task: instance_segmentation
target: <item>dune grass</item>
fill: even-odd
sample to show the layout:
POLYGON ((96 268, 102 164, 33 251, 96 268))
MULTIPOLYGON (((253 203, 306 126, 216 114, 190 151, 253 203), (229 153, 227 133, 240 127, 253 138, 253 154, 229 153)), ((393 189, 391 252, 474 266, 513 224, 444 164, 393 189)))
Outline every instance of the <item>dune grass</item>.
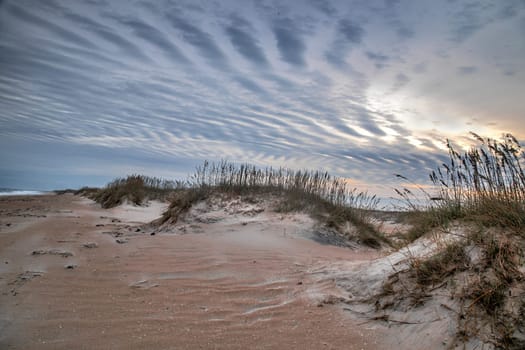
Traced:
POLYGON ((92 199, 101 204, 102 208, 111 208, 127 202, 137 205, 141 205, 150 200, 167 200, 174 191, 182 186, 180 183, 166 180, 154 177, 150 177, 142 175, 130 175, 125 178, 118 178, 109 183, 104 187, 100 189, 94 188, 81 188, 78 193, 92 199))
MULTIPOLYGON (((458 338, 465 340, 473 336, 483 337, 498 348, 509 349, 521 349, 525 347, 525 342, 521 337, 525 332, 525 295, 512 294, 525 289, 525 276, 523 272, 525 244, 525 153, 517 139, 508 133, 499 141, 472 134, 477 142, 476 146, 461 154, 448 142, 449 161, 430 174, 430 178, 438 193, 428 197, 430 204, 425 208, 413 207, 411 214, 413 228, 407 233, 407 241, 413 241, 436 227, 446 228, 451 222, 460 222, 470 228, 465 231, 461 240, 450 243, 442 250, 434 255, 424 258, 412 259, 408 275, 415 285, 414 289, 420 291, 417 295, 427 295, 437 287, 448 286, 452 297, 461 300, 462 309, 458 316, 458 338), (470 252, 477 251, 478 258, 473 260, 470 252), (463 276, 459 285, 456 279, 459 274, 463 276)), ((399 190, 400 194, 408 197, 411 191, 399 190)), ((391 293, 394 289, 389 282, 385 287, 391 293)), ((403 298, 403 291, 398 298, 403 298)))
POLYGON ((430 178, 435 185, 439 186, 439 196, 442 202, 441 208, 448 211, 450 216, 474 219, 488 226, 497 226, 519 230, 525 229, 525 153, 520 144, 513 135, 507 134, 500 141, 487 138, 483 138, 476 134, 472 134, 479 143, 477 147, 471 148, 468 152, 460 153, 448 142, 449 158, 449 163, 443 165, 430 174, 430 178))
POLYGON ((282 212, 302 211, 307 213, 336 230, 341 228, 347 221, 358 227, 360 243, 377 248, 388 241, 383 235, 378 232, 368 219, 367 210, 374 209, 379 202, 376 197, 349 187, 343 178, 333 177, 326 172, 305 170, 299 171, 282 168, 261 168, 248 164, 237 165, 223 161, 216 163, 205 161, 190 178, 186 188, 175 192, 168 209, 164 214, 160 224, 168 222, 173 223, 195 203, 217 194, 248 196, 259 195, 259 196, 274 195, 278 202, 275 211, 282 212))
POLYGON ((376 248, 390 243, 371 223, 368 212, 376 208, 379 202, 376 197, 349 187, 345 179, 331 176, 326 172, 302 170, 298 171, 282 168, 261 168, 248 164, 238 165, 224 161, 214 162, 204 161, 186 181, 172 181, 140 175, 132 175, 114 180, 101 189, 85 187, 75 192, 99 202, 103 208, 111 208, 126 202, 141 206, 145 201, 155 199, 168 201, 170 205, 156 224, 174 223, 196 203, 218 195, 253 197, 254 196, 273 196, 277 203, 274 209, 279 212, 303 211, 345 236, 343 228, 349 222, 357 228, 358 241, 365 245, 376 248))
MULTIPOLYGON (((462 309, 458 313, 458 337, 464 340, 485 333, 489 334, 487 339, 497 348, 520 349, 525 347, 525 342, 519 336, 525 333, 525 277, 524 273, 525 227, 525 151, 513 135, 506 135, 499 141, 472 134, 477 143, 472 149, 461 153, 455 149, 451 142, 447 142, 449 159, 429 175, 435 190, 432 195, 422 190, 429 204, 422 207, 411 202, 412 191, 408 189, 396 190, 407 203, 410 210, 404 214, 412 227, 406 235, 407 242, 411 242, 436 228, 446 228, 451 222, 459 222, 469 228, 462 239, 453 242, 432 256, 411 259, 409 270, 396 275, 384 285, 384 295, 395 295, 396 299, 411 298, 413 307, 421 306, 434 290, 444 288, 451 292, 451 297, 460 301, 462 309), (401 274, 405 280, 396 284, 395 279, 401 281, 401 274), (458 275, 463 282, 458 283, 458 275)), ((137 175, 115 180, 102 189, 84 188, 78 192, 94 199, 106 208, 128 201, 139 205, 150 198, 168 200, 170 205, 156 225, 176 223, 195 203, 217 196, 240 196, 245 198, 270 196, 277 201, 274 209, 279 212, 303 211, 344 235, 344 225, 350 223, 356 227, 361 243, 376 248, 390 243, 371 223, 369 212, 376 208, 379 202, 376 197, 350 187, 345 180, 319 171, 298 171, 282 168, 261 168, 248 164, 237 165, 223 161, 216 163, 205 161, 186 182, 174 182, 137 175)))
POLYGON ((493 228, 480 229, 467 235, 464 239, 450 243, 437 253, 425 258, 410 258, 410 268, 404 273, 404 277, 397 277, 401 282, 396 286, 391 282, 384 283, 384 294, 394 295, 395 300, 409 300, 413 308, 421 305, 430 298, 435 290, 440 294, 449 293, 451 300, 456 300, 459 305, 457 312, 457 341, 464 342, 472 337, 476 337, 494 345, 498 349, 525 349, 525 293, 525 277, 523 270, 525 240, 507 229, 493 228))
MULTIPOLYGON (((406 188, 396 191, 404 201, 410 210, 409 218, 413 227, 406 237, 409 241, 415 240, 434 227, 445 226, 452 221, 459 219, 476 223, 488 227, 495 226, 514 230, 516 233, 525 234, 525 152, 514 136, 507 134, 500 140, 483 138, 476 134, 471 134, 479 144, 465 152, 461 153, 456 150, 450 141, 447 141, 449 160, 428 175, 436 190, 432 195, 420 188, 422 194, 428 204, 422 207, 414 204, 412 191, 406 188)), ((404 175, 396 175, 402 179, 407 180, 404 175)))

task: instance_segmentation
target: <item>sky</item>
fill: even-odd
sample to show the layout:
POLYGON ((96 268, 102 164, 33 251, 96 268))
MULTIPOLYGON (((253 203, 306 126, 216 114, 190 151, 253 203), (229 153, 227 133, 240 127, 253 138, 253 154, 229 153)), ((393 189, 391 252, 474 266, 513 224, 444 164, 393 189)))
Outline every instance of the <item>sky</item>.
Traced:
POLYGON ((401 174, 418 183, 427 183, 428 173, 448 158, 444 142, 450 137, 460 148, 469 145, 469 131, 496 138, 509 131, 520 140, 525 140, 525 0, 462 1, 405 0, 355 1, 317 0, 287 1, 109 0, 0 0, 0 187, 41 190, 103 185, 112 179, 134 173, 182 180, 206 159, 297 169, 323 169, 369 191, 390 193, 397 186, 394 174, 401 174))

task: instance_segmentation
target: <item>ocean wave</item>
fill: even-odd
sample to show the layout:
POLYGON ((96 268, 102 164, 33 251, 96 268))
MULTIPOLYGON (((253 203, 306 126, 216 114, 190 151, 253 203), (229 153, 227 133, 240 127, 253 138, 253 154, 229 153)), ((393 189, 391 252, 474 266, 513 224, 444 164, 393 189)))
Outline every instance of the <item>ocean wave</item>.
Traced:
POLYGON ((0 196, 12 196, 31 195, 42 195, 47 193, 47 192, 31 190, 18 190, 4 189, 0 189, 0 196))

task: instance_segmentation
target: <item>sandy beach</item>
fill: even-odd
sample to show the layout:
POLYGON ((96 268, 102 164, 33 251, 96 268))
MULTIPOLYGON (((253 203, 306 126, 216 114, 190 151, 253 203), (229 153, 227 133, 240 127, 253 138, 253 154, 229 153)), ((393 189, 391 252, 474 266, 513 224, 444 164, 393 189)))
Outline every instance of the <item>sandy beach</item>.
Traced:
POLYGON ((525 350, 525 19, 525 0, 371 1, 311 0, 270 1, 154 0, 0 0, 0 349, 155 349, 525 350))
POLYGON ((254 206, 234 202, 227 208, 196 208, 186 221, 159 232, 145 224, 161 215, 166 204, 152 202, 146 207, 123 206, 106 210, 90 200, 69 194, 0 198, 0 348, 5 349, 381 349, 382 330, 373 325, 353 319, 334 301, 343 296, 333 281, 318 276, 323 266, 345 262, 364 262, 378 257, 378 252, 366 249, 355 250, 318 243, 311 239, 313 221, 303 213, 282 215, 254 206))

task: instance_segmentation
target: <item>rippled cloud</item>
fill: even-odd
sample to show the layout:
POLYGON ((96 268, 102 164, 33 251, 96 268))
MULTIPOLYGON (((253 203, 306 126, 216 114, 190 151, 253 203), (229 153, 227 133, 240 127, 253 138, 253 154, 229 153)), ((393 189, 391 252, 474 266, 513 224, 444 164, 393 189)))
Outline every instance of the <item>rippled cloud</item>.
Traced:
POLYGON ((493 137, 510 130, 523 139, 525 131, 521 125, 525 109, 518 87, 525 83, 522 36, 511 34, 523 29, 525 9, 519 0, 492 6, 483 3, 474 7, 463 1, 449 2, 444 10, 432 2, 390 1, 292 1, 284 3, 269 1, 124 1, 67 1, 5 0, 0 3, 0 106, 0 187, 49 187, 99 185, 115 176, 136 172, 168 177, 183 177, 204 159, 249 162, 261 165, 322 169, 385 189, 398 172, 423 183, 431 169, 445 160, 444 138, 465 135, 470 130, 493 137))
POLYGON ((347 19, 342 19, 337 22, 335 37, 332 46, 329 51, 326 52, 325 56, 328 61, 338 67, 343 67, 347 65, 345 58, 349 50, 361 44, 365 32, 363 28, 357 23, 347 19))
POLYGON ((262 68, 267 68, 269 64, 266 56, 257 39, 257 34, 254 28, 247 20, 242 18, 234 14, 231 17, 231 22, 226 25, 225 30, 232 44, 238 52, 248 60, 262 68))
POLYGON ((304 66, 306 63, 304 56, 306 46, 302 39, 297 27, 291 19, 287 18, 283 18, 275 21, 273 24, 273 32, 275 36, 277 46, 281 55, 282 59, 292 65, 299 66, 304 66))

